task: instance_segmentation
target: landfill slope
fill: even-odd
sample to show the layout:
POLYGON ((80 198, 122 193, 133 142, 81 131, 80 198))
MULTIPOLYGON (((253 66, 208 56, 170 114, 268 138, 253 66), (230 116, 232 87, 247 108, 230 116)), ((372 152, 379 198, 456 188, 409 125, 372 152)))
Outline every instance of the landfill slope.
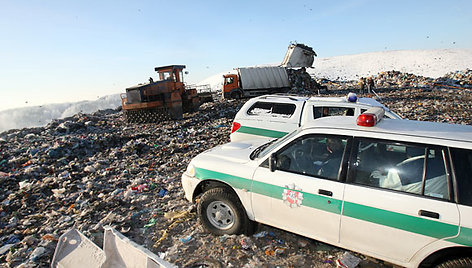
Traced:
MULTIPOLYGON (((190 160, 199 153, 220 144, 228 142, 232 120, 244 101, 218 101, 203 104, 198 112, 186 114, 182 120, 140 125, 126 124, 120 110, 105 110, 90 114, 80 114, 54 121, 43 127, 7 131, 0 134, 0 247, 0 267, 48 267, 60 235, 74 226, 101 247, 103 239, 103 226, 110 225, 132 240, 180 267, 198 267, 204 265, 211 267, 335 267, 335 261, 347 251, 261 224, 254 236, 214 236, 206 233, 198 222, 194 206, 184 198, 180 178, 190 160)), ((405 118, 453 123, 472 124, 472 94, 470 88, 471 72, 456 72, 443 79, 443 86, 436 86, 436 80, 400 73, 388 73, 377 76, 378 95, 387 106, 405 118)), ((326 96, 341 96, 358 89, 355 82, 325 81, 328 90, 326 96)), ((391 267, 375 260, 355 253, 362 261, 359 267, 391 267)))
POLYGON ((391 71, 395 70, 400 72, 407 73, 434 78, 440 77, 447 73, 459 70, 464 70, 472 68, 472 49, 436 49, 434 50, 404 50, 373 52, 368 53, 320 58, 316 58, 313 65, 315 69, 310 69, 309 72, 317 77, 321 77, 334 80, 356 80, 363 76, 367 76, 374 75, 380 72, 391 71))

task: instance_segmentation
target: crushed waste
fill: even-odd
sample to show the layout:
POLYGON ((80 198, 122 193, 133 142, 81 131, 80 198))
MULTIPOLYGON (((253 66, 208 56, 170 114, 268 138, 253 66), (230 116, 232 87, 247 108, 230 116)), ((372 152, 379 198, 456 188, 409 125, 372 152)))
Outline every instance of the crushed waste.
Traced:
MULTIPOLYGON (((73 226, 101 247, 103 240, 103 226, 110 226, 167 261, 181 267, 336 267, 336 262, 355 263, 360 267, 391 267, 383 262, 322 243, 268 226, 260 225, 254 235, 215 236, 205 232, 195 216, 195 206, 186 200, 180 182, 181 175, 192 158, 207 149, 228 142, 232 120, 245 100, 219 100, 203 104, 197 112, 185 114, 183 120, 146 124, 126 124, 120 109, 100 111, 92 114, 79 114, 54 121, 43 127, 10 130, 0 134, 0 258, 0 267, 49 267, 59 237, 73 226)), ((472 125, 472 70, 450 73, 443 78, 433 79, 391 71, 374 76, 375 92, 371 94, 402 117, 415 120, 432 121, 472 125)), ((358 90, 357 81, 338 81, 318 80, 327 89, 322 96, 342 96, 358 90)), ((292 93, 309 94, 319 93, 295 88, 292 93)))

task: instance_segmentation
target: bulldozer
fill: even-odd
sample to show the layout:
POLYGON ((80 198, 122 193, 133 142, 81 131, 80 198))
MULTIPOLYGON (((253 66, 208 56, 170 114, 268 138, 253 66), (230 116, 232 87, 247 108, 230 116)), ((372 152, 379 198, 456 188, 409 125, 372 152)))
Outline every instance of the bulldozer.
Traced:
POLYGON ((192 112, 198 110, 200 104, 200 100, 196 88, 187 87, 183 80, 183 70, 187 67, 184 65, 171 65, 167 66, 155 67, 155 70, 158 74, 159 80, 155 81, 149 77, 149 82, 126 88, 126 93, 121 94, 122 103, 122 107, 125 118, 128 123, 149 123, 158 122, 171 119, 182 119, 185 112, 192 112))

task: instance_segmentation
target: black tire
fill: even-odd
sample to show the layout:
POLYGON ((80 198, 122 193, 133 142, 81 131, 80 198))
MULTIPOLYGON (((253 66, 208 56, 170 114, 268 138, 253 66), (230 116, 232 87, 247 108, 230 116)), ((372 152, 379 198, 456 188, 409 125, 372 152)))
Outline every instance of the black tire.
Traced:
POLYGON ((216 235, 220 235, 229 234, 227 235, 246 233, 252 229, 252 223, 248 218, 244 209, 237 196, 227 189, 223 188, 214 188, 205 192, 201 197, 197 207, 197 213, 201 223, 207 231, 216 235))
POLYGON ((215 260, 211 260, 207 259, 208 260, 201 260, 193 261, 185 266, 185 268, 199 268, 203 267, 214 268, 220 268, 222 267, 220 263, 219 262, 215 260))
POLYGON ((444 262, 436 266, 436 268, 467 268, 472 267, 472 258, 470 257, 464 257, 462 258, 452 259, 444 262))
POLYGON ((230 93, 230 97, 233 99, 241 99, 242 97, 242 95, 240 91, 233 91, 230 93))

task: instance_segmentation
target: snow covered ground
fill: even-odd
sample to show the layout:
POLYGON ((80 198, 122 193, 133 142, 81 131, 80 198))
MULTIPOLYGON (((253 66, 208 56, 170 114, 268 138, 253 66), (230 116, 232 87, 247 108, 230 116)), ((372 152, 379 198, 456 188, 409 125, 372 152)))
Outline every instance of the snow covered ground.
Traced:
MULTIPOLYGON (((448 73, 461 70, 472 69, 472 49, 438 49, 436 50, 408 50, 386 51, 322 58, 324 57, 316 58, 313 64, 314 68, 307 68, 308 72, 318 78, 326 78, 332 80, 358 80, 359 78, 377 74, 381 72, 394 70, 407 73, 411 73, 422 76, 435 78, 440 77, 448 73)), ((222 75, 230 72, 234 73, 234 69, 227 72, 214 75, 200 82, 199 84, 210 84, 213 90, 221 89, 223 81, 222 75)))
MULTIPOLYGON (((376 52, 353 55, 340 56, 324 58, 315 58, 313 67, 307 71, 319 78, 326 78, 332 80, 356 80, 363 76, 374 75, 383 71, 395 70, 408 73, 435 78, 440 77, 450 72, 461 70, 472 69, 472 49, 440 49, 436 50, 409 50, 376 52)), ((85 113, 91 113, 101 109, 117 108, 121 103, 119 94, 106 96, 94 101, 84 101, 73 103, 50 104, 41 106, 13 109, 0 111, 0 132, 15 128, 44 126, 53 119, 67 117, 80 112, 85 113)), ((236 72, 233 69, 229 71, 213 75, 197 84, 201 85, 210 84, 213 91, 221 89, 223 81, 223 74, 236 72)))
POLYGON ((459 50, 445 49, 439 50, 412 50, 390 51, 378 52, 323 58, 315 58, 313 65, 315 69, 310 69, 309 72, 320 78, 326 78, 332 80, 358 80, 359 78, 377 74, 380 72, 394 70, 406 73, 411 73, 427 77, 436 78, 440 77, 450 72, 461 70, 472 69, 472 49, 463 49, 459 50))

